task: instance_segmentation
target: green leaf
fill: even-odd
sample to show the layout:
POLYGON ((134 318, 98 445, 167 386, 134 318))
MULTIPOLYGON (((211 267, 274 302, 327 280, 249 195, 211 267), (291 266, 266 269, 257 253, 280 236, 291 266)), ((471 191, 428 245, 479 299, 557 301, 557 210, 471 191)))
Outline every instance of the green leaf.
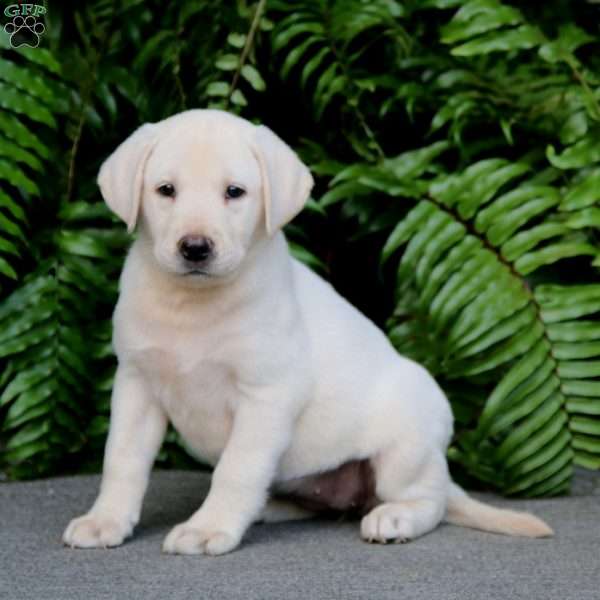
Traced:
POLYGON ((498 2, 488 1, 466 2, 449 23, 440 29, 442 43, 452 44, 506 25, 515 25, 522 22, 522 17, 519 11, 511 7, 505 6, 498 2))
POLYGON ((591 378, 596 377, 600 377, 600 361, 564 361, 559 363, 558 368, 558 372, 560 376, 566 379, 591 378))
POLYGON ((480 249, 482 245, 480 241, 473 237, 467 236, 448 253, 436 266, 431 272, 429 279, 426 283, 421 295, 421 305, 425 306, 431 302, 436 295, 443 284, 454 271, 462 266, 469 256, 473 255, 480 249))
POLYGON ((474 360, 469 361, 469 363, 461 368, 454 368, 451 374, 453 378, 460 374, 464 376, 471 376, 489 371, 507 363, 529 351, 541 337, 543 333, 543 327, 539 324, 534 324, 533 326, 506 342, 502 343, 490 353, 474 360))
POLYGON ((42 171, 42 165, 38 158, 34 155, 6 139, 0 139, 0 155, 10 162, 24 164, 36 171, 42 171))
POLYGON ((444 175, 432 182, 429 191, 430 195, 435 199, 449 207, 454 206, 462 196, 465 190, 469 190, 478 180, 496 172, 503 167, 507 166, 509 162, 502 159, 486 159, 469 166, 463 173, 454 175, 444 175))
MULTIPOLYGON (((600 381, 574 380, 568 380, 563 385, 564 394, 576 396, 587 396, 600 397, 600 381)), ((600 428, 600 423, 595 424, 600 428)), ((574 423, 570 424, 574 429, 574 423)), ((597 432, 600 432, 599 428, 597 432)))
POLYGON ((433 270, 440 259, 464 237, 466 229, 463 225, 452 220, 450 217, 446 216, 440 229, 436 231, 436 235, 425 248, 416 266, 415 277, 416 281, 420 287, 424 287, 429 279, 433 270))
POLYGON ((266 85, 263 79, 257 69, 253 66, 249 64, 245 64, 241 69, 241 73, 242 77, 248 81, 256 91, 263 91, 266 89, 266 85))
POLYGON ((227 42, 234 47, 239 49, 243 48, 246 41, 246 35, 234 32, 231 32, 227 38, 227 42))
POLYGON ((290 51, 283 64, 281 71, 281 75, 283 79, 287 79, 291 71, 303 57, 308 49, 316 43, 322 43, 323 39, 322 37, 313 35, 308 37, 300 44, 290 51))
POLYGON ((306 86, 307 82, 310 77, 322 64, 325 57, 329 55, 330 51, 328 48, 322 48, 306 63, 302 71, 301 84, 303 88, 306 86))
POLYGON ((5 451, 3 454, 3 460, 10 464, 17 464, 29 459, 36 455, 44 452, 48 450, 48 442, 45 440, 36 440, 30 443, 22 445, 9 451, 5 451))
MULTIPOLYGON (((15 313, 20 313, 28 304, 38 301, 44 293, 54 286, 51 278, 46 276, 38 276, 30 279, 0 303, 0 322, 8 316, 14 317, 15 313)), ((5 331, 3 328, 0 332, 0 340, 5 339, 5 331)))
POLYGON ((456 47, 451 50, 451 55, 467 57, 498 52, 507 52, 516 50, 529 49, 538 46, 543 43, 545 39, 541 31, 536 27, 529 25, 522 25, 516 28, 504 31, 488 33, 456 47))
POLYGON ((530 416, 540 406, 554 396, 560 398, 556 393, 560 385, 560 381, 556 376, 547 376, 554 368, 554 364, 547 360, 543 364, 544 370, 541 377, 536 373, 510 395, 506 408, 496 416, 487 433, 488 436, 502 435, 503 431, 509 431, 514 424, 530 416), (538 385, 540 379, 544 380, 542 384, 538 385))
POLYGON ((594 169, 582 180, 568 190, 559 206, 559 210, 564 211, 568 211, 579 210, 593 205, 600 202, 600 169, 594 169))
POLYGON ((506 213, 501 217, 497 219, 487 232, 487 239, 495 246, 500 246, 506 242, 516 231, 532 219, 544 213, 550 208, 558 204, 559 200, 559 196, 546 196, 527 201, 517 209, 506 213))
POLYGON ((58 233, 56 237, 57 244, 59 248, 68 253, 95 258, 110 258, 111 254, 107 247, 103 244, 94 236, 83 231, 70 231, 66 230, 58 233))
POLYGON ((33 367, 25 371, 20 372, 17 375, 4 390, 0 398, 0 406, 5 405, 17 396, 27 390, 37 385, 52 375, 52 368, 50 362, 44 362, 33 367))
POLYGON ((561 126, 559 134, 560 141, 564 144, 568 144, 576 142, 580 138, 584 136, 588 131, 588 116, 585 110, 579 110, 572 113, 561 126))
POLYGON ((382 262, 384 262, 402 245, 408 240, 418 226, 434 213, 435 209, 433 204, 426 201, 422 201, 408 214, 406 218, 399 223, 387 240, 382 253, 382 262))
POLYGON ((573 414, 577 413, 591 415, 600 415, 600 403, 595 398, 585 397, 569 397, 567 400, 567 408, 568 412, 573 414))
POLYGON ((529 250, 536 247, 542 241, 552 238, 564 235, 570 231, 569 226, 559 223, 545 223, 518 233, 502 245, 501 250, 503 257, 508 261, 515 261, 529 250))
POLYGON ((11 405, 7 413, 6 418, 7 422, 15 421, 36 407, 44 406, 45 411, 51 412, 52 406, 46 400, 55 393, 57 389, 57 383, 51 380, 45 384, 22 393, 19 396, 11 405))
POLYGON ((11 216, 17 220, 23 223, 27 221, 25 213, 22 207, 15 202, 6 194, 0 190, 0 207, 5 208, 10 212, 11 216))
POLYGON ((596 228, 600 229, 600 208, 594 208, 588 208, 577 212, 573 212, 569 214, 568 218, 565 222, 568 227, 572 229, 596 228))
POLYGON ((247 106, 247 101, 243 93, 238 89, 236 89, 231 96, 231 102, 234 104, 238 106, 247 106))
POLYGON ((28 177, 25 174, 21 169, 15 169, 14 165, 0 158, 0 180, 4 179, 5 180, 15 187, 23 189, 27 193, 38 196, 40 195, 40 191, 37 185, 28 177))
POLYGON ((405 152, 393 158, 386 159, 382 165, 385 170, 399 179, 415 178, 423 174, 430 166, 433 161, 451 146, 447 141, 441 141, 419 149, 405 152))
POLYGON ((568 343, 555 343, 553 347, 554 349, 554 353, 557 359, 564 359, 566 360, 573 359, 594 358, 600 355, 600 342, 592 342, 590 343, 578 343, 574 344, 568 343))
POLYGON ((0 257, 0 273, 12 279, 17 280, 18 276, 16 272, 8 262, 4 258, 0 257))
POLYGON ((60 64, 51 52, 47 49, 38 47, 36 48, 29 48, 25 46, 22 46, 17 49, 11 48, 11 50, 19 54, 28 61, 42 67, 55 75, 60 75, 62 71, 60 64))
POLYGON ((541 307, 541 315, 546 324, 554 323, 582 317, 600 311, 600 285, 574 286, 540 285, 535 288, 535 296, 541 307))
POLYGON ((208 96, 215 97, 228 97, 230 90, 230 83, 222 81, 217 82, 211 82, 208 86, 206 92, 208 96))
POLYGON ((567 417, 561 410, 560 395, 554 395, 551 399, 543 404, 521 425, 513 429, 499 447, 496 453, 496 460, 503 460, 508 467, 519 462, 542 448, 559 434, 566 423, 567 417))
MULTIPOLYGON (((9 410, 2 426, 2 431, 9 431, 29 422, 40 416, 45 415, 49 412, 49 407, 42 403, 29 409, 14 417, 10 414, 11 410, 9 410)), ((12 410, 14 405, 10 405, 12 410)))
POLYGON ((574 432, 592 435, 597 437, 600 433, 600 420, 587 417, 575 416, 572 419, 570 424, 571 428, 574 432))
POLYGON ((283 30, 274 37, 273 48, 276 52, 285 47, 293 38, 299 35, 309 33, 323 35, 325 32, 322 24, 315 22, 301 22, 290 26, 283 30))
MULTIPOLYGON (((600 454, 600 441, 593 437, 582 435, 573 435, 573 448, 577 450, 584 450, 591 453, 595 453, 600 454)), ((600 459, 600 455, 598 458, 600 459)))
POLYGON ((50 154, 47 146, 22 123, 7 112, 0 112, 0 129, 5 137, 12 139, 20 146, 35 151, 37 155, 43 158, 49 158, 50 154))
POLYGON ((594 163, 600 161, 600 140, 595 136, 588 136, 565 149, 561 154, 557 154, 553 146, 549 145, 546 151, 547 159, 556 167, 562 169, 569 169, 580 168, 594 163))
POLYGON ((547 325, 547 335, 552 341, 571 342, 582 342, 588 340, 600 340, 600 322, 581 320, 577 322, 557 323, 547 325))
MULTIPOLYGON (((464 218, 472 218, 476 211, 490 200, 503 185, 527 172, 530 167, 522 163, 505 165, 488 173, 482 173, 474 180, 472 189, 466 188, 463 194, 458 197, 458 208, 460 216, 464 218)), ((497 200, 501 208, 502 212, 506 212, 505 206, 511 207, 515 203, 515 199, 508 194, 497 200)), ((485 222, 485 213, 480 213, 476 222, 476 228, 485 222)), ((490 212, 494 213, 493 208, 490 212)), ((519 198, 519 202, 523 201, 519 198)))
POLYGON ((33 120, 46 125, 54 129, 58 127, 57 123, 51 112, 33 97, 19 90, 4 83, 0 83, 0 107, 6 110, 22 115, 24 115, 33 120))
MULTIPOLYGON (((554 477, 561 473, 563 468, 570 470, 574 454, 571 448, 566 445, 570 439, 565 430, 561 435, 557 436, 555 440, 537 453, 536 460, 546 460, 549 454, 553 458, 544 467, 537 470, 507 487, 507 493, 511 494, 528 490, 534 490, 539 486, 543 488, 553 488, 556 484, 554 477), (552 455, 558 447, 558 454, 552 455)), ((528 469, 532 467, 527 466, 528 469)))
POLYGON ((37 419, 36 421, 30 422, 22 428, 14 435, 10 437, 6 446, 6 450, 14 450, 31 443, 46 435, 50 429, 50 425, 48 419, 37 419))
POLYGON ((218 69, 226 71, 230 71, 234 70, 238 67, 239 61, 239 56, 232 54, 224 54, 215 61, 215 65, 218 69))
POLYGON ((347 78, 343 75, 339 75, 330 82, 326 90, 323 90, 323 92, 316 102, 316 116, 317 120, 320 120, 325 110, 334 96, 339 94, 346 88, 348 83, 347 78))
POLYGON ((4 59, 0 64, 0 79, 31 95, 36 97, 51 107, 54 105, 55 99, 53 92, 45 83, 43 78, 36 76, 24 69, 20 68, 14 63, 4 59))
POLYGON ((365 186, 359 183, 349 182, 337 186, 330 190, 321 197, 319 202, 323 208, 327 207, 346 198, 358 195, 366 195, 370 192, 365 186))
POLYGON ((595 38, 577 26, 573 23, 568 23, 559 27, 559 33, 557 38, 542 45, 539 50, 539 55, 545 60, 551 63, 555 63, 561 61, 569 62, 572 58, 573 53, 580 47, 591 42, 595 41, 595 38))
MULTIPOLYGON (((535 199, 544 198, 552 199, 557 204, 559 200, 559 194, 552 186, 533 186, 525 185, 504 194, 496 199, 488 206, 484 209, 479 211, 475 220, 475 227, 478 232, 486 232, 499 218, 527 202, 535 199)), ((486 195, 489 199, 496 192, 499 187, 514 177, 522 174, 524 170, 515 171, 511 170, 497 182, 488 187, 489 190, 486 195)), ((478 190, 473 194, 477 196, 482 192, 478 190)), ((479 207, 484 202, 478 202, 479 207)), ((473 212, 469 211, 472 217, 473 212)))
MULTIPOLYGON (((499 313, 499 309, 494 306, 490 312, 490 319, 486 320, 485 312, 481 314, 478 323, 475 319, 465 320, 463 314, 453 326, 449 336, 449 341, 453 349, 453 359, 463 359, 480 353, 501 341, 515 335, 520 331, 533 323, 536 315, 533 306, 528 304, 523 308, 519 308, 517 303, 517 310, 495 325, 491 325, 499 313)), ((499 301, 505 304, 505 299, 501 297, 499 301)), ((494 290, 494 294, 498 293, 494 290)))
POLYGON ((571 257, 586 256, 597 256, 600 252, 598 248, 590 244, 580 243, 563 242, 550 245, 540 250, 525 254, 514 263, 515 270, 523 275, 531 273, 542 266, 554 263, 559 260, 571 257))

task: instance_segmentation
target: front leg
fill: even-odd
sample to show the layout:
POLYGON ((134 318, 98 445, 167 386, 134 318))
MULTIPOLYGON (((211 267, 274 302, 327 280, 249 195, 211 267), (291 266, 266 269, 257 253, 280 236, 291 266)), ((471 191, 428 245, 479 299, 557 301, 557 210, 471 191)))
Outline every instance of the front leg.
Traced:
POLYGON ((118 546, 131 534, 139 519, 142 501, 148 482, 150 471, 165 434, 167 419, 159 405, 152 399, 140 374, 133 368, 119 365, 115 378, 111 403, 111 423, 105 451, 103 474, 99 496, 88 513, 71 521, 63 535, 65 545, 84 548, 118 546))
POLYGON ((210 491, 201 508, 187 521, 175 527, 164 540, 163 551, 170 553, 219 555, 231 551, 239 544, 244 533, 250 524, 257 519, 266 503, 269 488, 274 478, 279 460, 290 442, 294 415, 279 397, 260 401, 246 400, 236 411, 229 440, 214 471, 210 491))

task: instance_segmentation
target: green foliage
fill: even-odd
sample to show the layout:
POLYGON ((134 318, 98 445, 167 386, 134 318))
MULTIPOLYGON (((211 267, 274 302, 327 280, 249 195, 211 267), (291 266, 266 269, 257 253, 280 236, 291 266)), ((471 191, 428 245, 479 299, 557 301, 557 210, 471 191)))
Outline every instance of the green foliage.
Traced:
MULTIPOLYGON (((0 63, 0 123, 2 127, 2 142, 0 146, 0 239, 0 274, 13 279, 18 279, 15 267, 26 243, 27 231, 27 210, 33 198, 40 198, 40 189, 35 179, 44 168, 44 162, 49 158, 50 152, 42 136, 32 132, 33 127, 57 129, 55 115, 57 108, 53 86, 53 77, 61 69, 49 52, 42 50, 39 54, 27 49, 19 51, 14 61, 9 58, 0 63), (15 190, 17 195, 12 195, 10 190, 15 190), (27 71, 19 65, 27 65, 27 71)), ((5 52, 8 45, 8 38, 4 35, 1 42, 5 52)))
MULTIPOLYGON (((555 0, 542 6, 497 0, 262 0, 256 3, 188 0, 176 3, 98 0, 71 6, 50 6, 41 48, 14 51, 4 42, 0 74, 0 286, 0 467, 13 478, 98 467, 107 427, 114 360, 110 347, 110 316, 128 236, 103 206, 94 182, 99 163, 136 126, 191 107, 221 107, 269 125, 299 150, 318 180, 307 210, 288 229, 293 253, 323 274, 385 330, 399 351, 427 365, 448 393, 456 419, 456 436, 449 453, 455 476, 510 494, 545 495, 567 492, 574 464, 600 469, 600 40, 597 29, 598 7, 591 3, 555 0)), ((167 464, 189 464, 172 431, 160 457, 167 464)))
POLYGON ((280 72, 284 78, 296 67, 300 83, 312 91, 315 120, 319 120, 336 93, 345 96, 341 111, 353 112, 358 133, 345 131, 359 162, 329 165, 327 160, 317 163, 330 178, 319 204, 340 217, 358 218, 358 235, 379 234, 397 222, 383 247, 384 273, 396 266, 394 307, 386 328, 397 349, 423 363, 438 377, 451 397, 458 431, 449 455, 461 472, 501 491, 535 496, 566 492, 574 464, 600 469, 597 319, 600 312, 596 267, 600 266, 599 151, 599 66, 591 50, 584 63, 577 51, 600 40, 573 22, 539 18, 534 23, 519 8, 494 0, 357 4, 306 2, 306 14, 298 8, 276 26, 273 47, 287 55, 280 72), (428 146, 416 141, 416 148, 390 140, 387 130, 428 137, 428 146), (352 143, 360 134, 371 148, 352 143), (433 8, 454 10, 433 15, 433 8), (378 73, 377 57, 386 68, 378 73))
POLYGON ((529 285, 526 277, 548 265, 573 257, 599 257, 599 247, 591 241, 595 221, 563 201, 581 188, 581 184, 561 190, 528 177, 531 169, 528 164, 488 158, 472 165, 462 173, 440 177, 429 186, 427 199, 421 199, 393 231, 384 250, 385 259, 407 243, 398 268, 396 313, 389 323, 391 337, 398 348, 419 334, 420 323, 427 322, 428 335, 437 338, 435 355, 424 345, 409 350, 439 376, 449 380, 466 379, 477 385, 494 384, 482 410, 473 415, 460 397, 455 400, 455 412, 465 416, 464 424, 469 429, 460 436, 450 455, 472 474, 509 492, 536 495, 562 492, 568 487, 572 461, 599 468, 600 456, 589 451, 594 445, 575 442, 573 426, 583 414, 593 414, 599 405, 594 379, 598 373, 597 355, 591 349, 581 354, 582 342, 597 341, 593 322, 584 320, 600 310, 600 285, 529 285), (572 336, 567 348, 563 336, 567 330, 572 336))

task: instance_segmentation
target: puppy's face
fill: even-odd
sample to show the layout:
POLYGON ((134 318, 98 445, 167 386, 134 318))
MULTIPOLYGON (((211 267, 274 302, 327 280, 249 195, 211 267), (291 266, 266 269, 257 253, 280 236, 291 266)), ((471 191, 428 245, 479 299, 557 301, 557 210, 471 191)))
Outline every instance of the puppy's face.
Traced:
POLYGON ((127 223, 130 232, 141 219, 145 239, 150 242, 154 258, 160 268, 181 277, 182 281, 206 282, 227 277, 239 270, 253 245, 262 236, 272 235, 296 215, 303 207, 313 183, 309 170, 289 147, 268 128, 254 125, 238 117, 216 110, 190 110, 157 123, 143 125, 127 138, 102 165, 97 181, 110 208, 127 223))
POLYGON ((167 271, 195 281, 229 276, 239 268, 256 237, 264 232, 264 208, 262 198, 260 167, 256 156, 244 140, 230 132, 208 126, 198 131, 188 131, 177 128, 160 137, 149 158, 144 173, 141 204, 142 223, 150 239, 154 256, 160 267, 167 271))

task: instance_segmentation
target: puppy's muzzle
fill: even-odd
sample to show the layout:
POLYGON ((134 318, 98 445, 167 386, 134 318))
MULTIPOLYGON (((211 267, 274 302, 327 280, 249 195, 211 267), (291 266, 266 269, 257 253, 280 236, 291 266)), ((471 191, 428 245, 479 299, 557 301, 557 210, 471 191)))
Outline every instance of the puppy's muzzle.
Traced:
POLYGON ((181 256, 189 263, 195 265, 199 265, 205 263, 213 257, 214 253, 214 242, 209 238, 202 236, 195 236, 192 235, 181 238, 178 244, 178 249, 181 256))

